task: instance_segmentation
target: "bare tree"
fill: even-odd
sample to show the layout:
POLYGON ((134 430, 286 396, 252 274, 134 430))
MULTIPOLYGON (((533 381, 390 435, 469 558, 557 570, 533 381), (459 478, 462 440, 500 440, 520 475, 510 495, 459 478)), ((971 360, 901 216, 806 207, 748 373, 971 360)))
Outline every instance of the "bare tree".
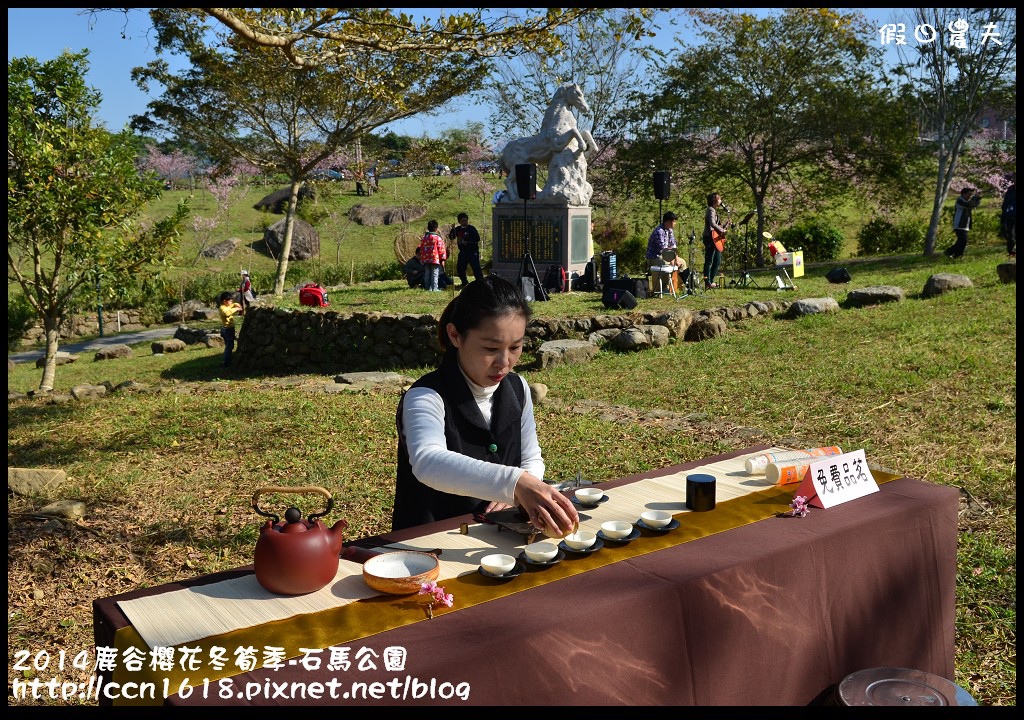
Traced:
POLYGON ((577 119, 580 127, 603 139, 596 157, 601 158, 603 149, 621 137, 622 126, 615 118, 628 100, 626 94, 641 83, 646 61, 663 57, 663 52, 644 43, 645 39, 655 36, 655 15, 637 17, 633 9, 614 8, 602 15, 589 15, 556 30, 562 49, 553 53, 541 47, 534 47, 518 56, 495 58, 495 74, 479 94, 492 106, 492 135, 510 138, 535 132, 552 96, 562 83, 575 82, 584 89, 591 112, 591 117, 577 119))
POLYGON ((982 111, 988 107, 1005 105, 1012 109, 1015 103, 1016 11, 1012 8, 915 8, 913 12, 914 29, 897 26, 893 30, 914 33, 915 44, 906 36, 896 47, 902 62, 902 71, 916 92, 924 124, 924 136, 933 137, 937 168, 931 217, 925 240, 924 255, 934 255, 942 209, 966 142, 973 133, 981 129, 979 122, 982 111))

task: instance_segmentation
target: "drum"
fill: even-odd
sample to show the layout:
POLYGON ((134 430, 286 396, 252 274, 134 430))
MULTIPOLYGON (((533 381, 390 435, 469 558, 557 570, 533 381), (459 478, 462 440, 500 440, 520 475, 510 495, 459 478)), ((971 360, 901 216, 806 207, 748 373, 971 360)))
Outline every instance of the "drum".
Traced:
POLYGON ((688 273, 686 261, 679 257, 679 264, 673 272, 671 273, 673 286, 678 294, 683 290, 688 273))
MULTIPOLYGON (((686 260, 679 258, 679 265, 663 264, 665 265, 653 265, 649 268, 652 275, 657 272, 663 272, 671 277, 672 286, 676 294, 681 292, 688 272, 686 260)), ((665 294, 671 294, 671 290, 667 286, 663 289, 665 294)), ((653 289, 656 285, 652 277, 651 287, 653 289)))

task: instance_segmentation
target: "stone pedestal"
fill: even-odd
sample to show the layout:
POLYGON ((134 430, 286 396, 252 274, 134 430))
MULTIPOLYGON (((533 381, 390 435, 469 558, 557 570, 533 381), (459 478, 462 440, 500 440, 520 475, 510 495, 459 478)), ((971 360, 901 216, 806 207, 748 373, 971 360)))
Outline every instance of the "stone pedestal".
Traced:
POLYGON ((523 203, 497 203, 492 210, 493 245, 492 250, 492 272, 510 280, 517 278, 525 252, 530 253, 542 281, 548 266, 556 263, 565 268, 568 278, 575 273, 582 275, 587 262, 593 258, 593 247, 591 228, 592 208, 545 204, 527 201, 523 203))

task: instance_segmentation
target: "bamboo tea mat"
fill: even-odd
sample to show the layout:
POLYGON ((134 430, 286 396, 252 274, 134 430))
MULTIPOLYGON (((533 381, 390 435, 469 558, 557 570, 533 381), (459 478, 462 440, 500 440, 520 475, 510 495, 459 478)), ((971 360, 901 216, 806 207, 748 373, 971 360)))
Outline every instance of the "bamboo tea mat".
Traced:
MULTIPOLYGON (((315 613, 380 595, 363 582, 361 564, 341 559, 335 579, 318 592, 292 597, 277 595, 262 588, 253 575, 117 603, 148 647, 173 646, 302 614, 315 613)), ((745 459, 767 452, 781 452, 787 448, 773 448, 606 490, 608 500, 593 508, 579 509, 581 528, 596 532, 606 520, 624 520, 635 523, 646 509, 662 509, 677 515, 685 512, 686 476, 695 473, 712 474, 716 479, 716 499, 718 503, 772 487, 763 475, 748 475, 745 470, 745 459)), ((419 550, 442 548, 438 582, 478 571, 480 557, 496 551, 517 556, 526 542, 523 536, 491 525, 476 524, 469 527, 469 534, 463 535, 456 530, 428 534, 409 541, 392 543, 388 548, 419 550)))

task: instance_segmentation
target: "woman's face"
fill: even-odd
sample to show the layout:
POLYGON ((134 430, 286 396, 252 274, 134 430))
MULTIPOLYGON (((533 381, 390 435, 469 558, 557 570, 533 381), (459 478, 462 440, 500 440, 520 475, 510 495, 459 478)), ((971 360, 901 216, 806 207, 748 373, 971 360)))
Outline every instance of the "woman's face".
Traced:
POLYGON ((452 323, 447 324, 447 331, 450 342, 459 350, 459 363, 464 373, 477 385, 488 387, 498 384, 515 366, 522 353, 526 326, 526 319, 517 313, 488 319, 464 335, 460 335, 452 323))

